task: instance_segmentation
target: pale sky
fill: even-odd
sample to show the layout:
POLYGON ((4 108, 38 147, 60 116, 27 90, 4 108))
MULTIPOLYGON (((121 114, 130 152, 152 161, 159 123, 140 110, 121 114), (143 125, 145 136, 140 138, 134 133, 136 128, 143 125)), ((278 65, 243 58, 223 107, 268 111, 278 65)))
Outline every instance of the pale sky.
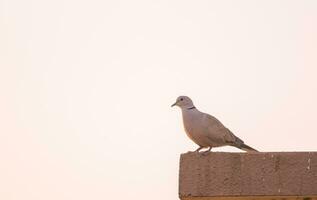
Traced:
MULTIPOLYGON (((0 0, 0 200, 78 200, 131 199, 174 200, 178 198, 178 163, 180 154, 198 148, 188 139, 183 130, 180 109, 169 107, 179 95, 190 95, 198 109, 214 115, 248 144, 262 151, 316 151, 317 129, 317 0, 280 1, 276 0, 256 1, 219 0, 215 1, 174 1, 168 0, 156 1, 54 0, 0 0)), ((240 151, 228 146, 214 151, 240 151)))

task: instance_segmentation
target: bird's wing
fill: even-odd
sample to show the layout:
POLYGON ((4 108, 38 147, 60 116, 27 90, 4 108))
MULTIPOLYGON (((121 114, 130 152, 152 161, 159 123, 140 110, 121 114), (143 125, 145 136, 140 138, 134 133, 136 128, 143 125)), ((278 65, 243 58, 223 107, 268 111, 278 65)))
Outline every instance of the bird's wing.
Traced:
POLYGON ((236 143, 238 138, 227 128, 216 118, 208 114, 206 114, 206 124, 208 124, 208 127, 207 127, 209 134, 210 139, 227 144, 232 144, 236 143))
POLYGON ((244 141, 240 139, 240 138, 236 136, 227 128, 226 128, 228 133, 227 134, 225 138, 227 139, 227 141, 235 145, 238 145, 239 146, 244 143, 244 141))

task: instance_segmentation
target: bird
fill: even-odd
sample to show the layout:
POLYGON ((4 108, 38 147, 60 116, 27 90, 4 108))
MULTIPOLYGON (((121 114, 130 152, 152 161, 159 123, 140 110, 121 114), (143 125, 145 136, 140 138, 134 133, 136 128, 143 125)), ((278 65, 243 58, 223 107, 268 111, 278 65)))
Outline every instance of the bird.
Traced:
POLYGON ((258 152, 257 150, 245 144, 243 140, 236 136, 215 117, 206 113, 199 111, 194 105, 192 100, 187 96, 179 96, 174 104, 170 107, 177 106, 181 109, 182 113, 183 123, 185 131, 188 137, 200 147, 194 151, 199 153, 202 148, 208 148, 208 150, 204 151, 205 153, 210 152, 212 148, 217 147, 228 146, 232 146, 238 148, 247 152, 258 152))

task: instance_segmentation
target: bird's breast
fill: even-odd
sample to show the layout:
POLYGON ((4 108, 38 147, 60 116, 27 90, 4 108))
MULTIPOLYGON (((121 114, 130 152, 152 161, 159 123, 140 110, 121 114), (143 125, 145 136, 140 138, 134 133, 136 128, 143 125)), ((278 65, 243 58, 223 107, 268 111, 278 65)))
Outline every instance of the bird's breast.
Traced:
POLYGON ((201 120, 199 115, 196 115, 198 114, 194 112, 184 111, 183 114, 183 123, 185 131, 188 137, 197 144, 201 146, 208 146, 208 144, 206 138, 206 133, 202 125, 201 124, 201 120))

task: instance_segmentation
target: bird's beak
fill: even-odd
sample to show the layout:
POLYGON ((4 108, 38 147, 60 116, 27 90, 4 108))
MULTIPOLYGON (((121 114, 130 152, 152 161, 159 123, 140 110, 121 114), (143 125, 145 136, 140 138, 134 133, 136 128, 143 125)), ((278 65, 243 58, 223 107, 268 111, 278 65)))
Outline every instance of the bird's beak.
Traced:
POLYGON ((175 102, 175 103, 171 105, 171 107, 175 106, 178 102, 175 102))

